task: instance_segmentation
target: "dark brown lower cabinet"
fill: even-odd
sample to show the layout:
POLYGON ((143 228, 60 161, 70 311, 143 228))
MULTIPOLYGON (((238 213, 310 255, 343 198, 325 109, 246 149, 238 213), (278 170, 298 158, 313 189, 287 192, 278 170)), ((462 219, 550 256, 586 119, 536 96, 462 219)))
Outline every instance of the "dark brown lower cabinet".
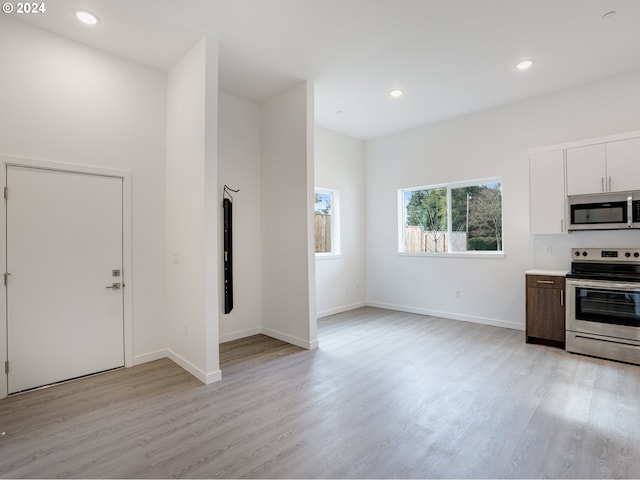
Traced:
POLYGON ((542 275, 533 275, 527 274, 526 279, 526 343, 539 343, 564 348, 565 344, 565 278, 560 276, 542 275))

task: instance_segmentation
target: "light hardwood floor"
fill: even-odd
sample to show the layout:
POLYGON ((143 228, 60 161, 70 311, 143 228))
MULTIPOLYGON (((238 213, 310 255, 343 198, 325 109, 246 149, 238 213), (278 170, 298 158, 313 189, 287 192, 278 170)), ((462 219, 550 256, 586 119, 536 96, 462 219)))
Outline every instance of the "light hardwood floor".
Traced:
POLYGON ((0 464, 0 477, 125 478, 129 477, 320 478, 533 477, 640 478, 640 367, 569 354, 561 350, 524 343, 524 332, 372 308, 364 308, 319 320, 320 350, 306 351, 260 335, 221 345, 222 381, 205 387, 167 359, 0 400, 0 464))

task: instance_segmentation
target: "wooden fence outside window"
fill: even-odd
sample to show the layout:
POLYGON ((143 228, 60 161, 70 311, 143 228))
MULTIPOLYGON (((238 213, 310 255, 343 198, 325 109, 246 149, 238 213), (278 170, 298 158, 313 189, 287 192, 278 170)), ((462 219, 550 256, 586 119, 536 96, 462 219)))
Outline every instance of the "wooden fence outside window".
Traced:
POLYGON ((314 218, 315 234, 315 253, 332 253, 331 236, 331 215, 316 213, 314 218))

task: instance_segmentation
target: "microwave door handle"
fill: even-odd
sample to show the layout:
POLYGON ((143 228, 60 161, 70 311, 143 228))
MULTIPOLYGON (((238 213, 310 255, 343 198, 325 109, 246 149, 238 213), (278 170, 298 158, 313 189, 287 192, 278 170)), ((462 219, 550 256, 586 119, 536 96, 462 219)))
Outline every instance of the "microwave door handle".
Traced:
POLYGON ((633 216, 633 195, 629 195, 627 198, 627 224, 628 228, 633 228, 634 219, 633 216))

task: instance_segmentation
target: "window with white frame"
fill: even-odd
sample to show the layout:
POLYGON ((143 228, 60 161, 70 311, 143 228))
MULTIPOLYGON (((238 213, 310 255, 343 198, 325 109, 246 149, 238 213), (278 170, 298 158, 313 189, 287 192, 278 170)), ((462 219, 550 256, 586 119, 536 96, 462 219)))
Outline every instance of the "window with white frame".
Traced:
POLYGON ((399 232, 399 253, 441 253, 486 252, 503 253, 502 200, 502 178, 492 178, 428 186, 401 189, 398 196, 400 225, 399 232))
POLYGON ((314 218, 315 234, 315 249, 316 255, 322 256, 331 255, 340 255, 339 216, 339 191, 322 188, 315 188, 315 194, 314 218))

